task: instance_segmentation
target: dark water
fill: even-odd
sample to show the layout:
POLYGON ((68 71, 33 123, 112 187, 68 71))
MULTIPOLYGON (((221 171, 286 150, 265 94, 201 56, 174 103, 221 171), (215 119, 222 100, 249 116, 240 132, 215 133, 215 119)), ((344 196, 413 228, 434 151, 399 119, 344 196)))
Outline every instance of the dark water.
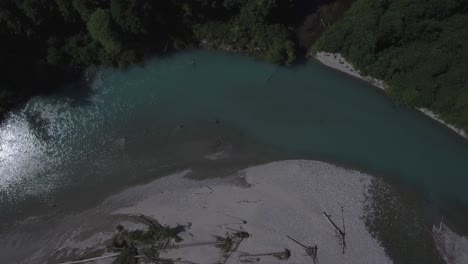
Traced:
POLYGON ((101 71, 92 85, 93 90, 89 98, 71 98, 60 95, 34 98, 23 108, 13 113, 0 127, 0 205, 2 221, 16 220, 41 213, 66 201, 72 207, 93 202, 96 193, 106 193, 175 168, 205 162, 208 155, 224 144, 235 147, 239 159, 251 152, 244 162, 262 158, 271 159, 281 156, 268 151, 256 151, 267 147, 278 150, 286 156, 314 158, 332 161, 350 166, 403 183, 426 193, 429 200, 440 205, 456 201, 461 208, 468 204, 468 145, 465 140, 417 112, 398 107, 379 91, 365 83, 345 76, 314 62, 291 68, 283 68, 259 62, 245 57, 205 51, 196 51, 179 54, 163 60, 153 60, 124 72, 112 70, 101 71), (216 120, 225 128, 221 129, 216 120))

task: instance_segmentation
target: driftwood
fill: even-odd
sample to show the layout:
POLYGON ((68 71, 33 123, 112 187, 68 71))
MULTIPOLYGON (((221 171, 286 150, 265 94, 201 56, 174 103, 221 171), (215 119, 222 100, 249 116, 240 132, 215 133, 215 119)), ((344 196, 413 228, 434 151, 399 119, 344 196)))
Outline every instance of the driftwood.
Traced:
POLYGON ((218 227, 222 227, 230 225, 242 225, 246 223, 243 222, 235 222, 231 223, 226 223, 218 225, 216 226, 218 227))
POLYGON ((164 249, 176 249, 190 247, 200 246, 213 245, 221 245, 225 243, 226 242, 212 241, 210 242, 199 242, 183 244, 174 245, 169 247, 164 247, 164 249))
MULTIPOLYGON (((342 252, 344 255, 345 251, 346 245, 345 237, 346 233, 335 224, 331 218, 331 215, 328 215, 324 210, 323 214, 327 221, 334 227, 337 232, 339 236, 342 241, 342 252)), ((344 215, 343 217, 343 226, 344 224, 344 215)), ((342 210, 342 215, 343 213, 343 208, 342 210)))
POLYGON ((233 218, 240 221, 244 224, 245 224, 249 223, 245 220, 231 215, 225 214, 224 213, 225 216, 233 218))
MULTIPOLYGON (((98 257, 85 259, 81 260, 67 262, 59 263, 62 264, 74 264, 85 263, 103 259, 119 257, 120 253, 116 253, 114 254, 98 257)), ((155 263, 165 263, 170 264, 174 263, 193 264, 199 264, 194 262, 186 261, 179 259, 175 260, 156 257, 152 257, 149 259, 157 262, 155 263)), ((148 259, 148 257, 143 255, 138 255, 133 258, 137 258, 148 259)))
POLYGON ((305 245, 293 238, 288 235, 287 236, 288 238, 299 245, 306 249, 306 251, 309 249, 313 248, 305 245))
POLYGON ((216 226, 219 227, 230 225, 241 225, 249 223, 245 220, 228 214, 220 213, 221 214, 228 217, 241 221, 240 223, 236 222, 232 223, 226 223, 218 225, 216 226))
POLYGON ((238 203, 257 203, 263 201, 261 200, 257 200, 253 201, 247 200, 242 200, 240 201, 235 202, 238 203))
POLYGON ((249 233, 245 232, 239 232, 234 235, 236 237, 230 237, 230 239, 232 239, 234 244, 230 251, 225 255, 224 260, 221 264, 225 264, 228 260, 232 254, 233 252, 237 251, 238 248, 244 239, 249 237, 250 235, 249 233), (245 235, 246 233, 247 235, 247 236, 245 235), (237 236, 237 240, 236 238, 237 236))
POLYGON ((85 263, 98 260, 110 258, 114 258, 119 256, 120 254, 121 253, 117 253, 113 254, 99 257, 85 259, 81 260, 65 262, 59 264, 70 264, 85 263))
POLYGON ((312 257, 313 260, 315 264, 318 264, 318 246, 316 245, 313 247, 307 246, 305 245, 293 238, 288 235, 287 237, 294 242, 301 246, 305 249, 307 255, 312 257))
POLYGON ((345 226, 344 215, 344 211, 343 207, 341 207, 342 217, 343 232, 345 235, 346 231, 345 226))
POLYGON ((435 244, 435 245, 440 252, 443 258, 446 260, 447 264, 451 264, 455 263, 455 258, 453 254, 453 252, 449 252, 449 250, 445 241, 444 240, 442 231, 443 223, 441 222, 438 228, 435 226, 432 227, 432 231, 426 230, 430 232, 434 240, 435 244))
POLYGON ((250 233, 246 232, 247 231, 237 230, 232 228, 226 227, 226 229, 236 232, 237 233, 234 233, 235 236, 241 238, 248 238, 250 237, 250 233))
POLYGON ((265 80, 265 83, 267 83, 274 75, 278 70, 278 67, 276 67, 275 70, 270 73, 265 80))
POLYGON ((323 212, 323 214, 328 221, 335 229, 340 235, 340 236, 344 236, 345 234, 333 221, 331 218, 331 215, 329 215, 325 212, 323 212))
POLYGON ((142 214, 136 213, 135 214, 131 214, 128 216, 132 216, 142 220, 148 224, 159 229, 163 229, 164 228, 157 220, 142 214))
POLYGON ((178 259, 170 259, 155 257, 148 258, 147 256, 141 255, 137 255, 139 256, 135 256, 135 258, 139 258, 148 260, 155 261, 150 263, 163 264, 173 264, 177 263, 186 264, 200 264, 198 263, 186 260, 178 259))
MULTIPOLYGON (((213 245, 221 249, 223 253, 219 263, 226 263, 232 253, 236 251, 243 240, 251 236, 249 233, 241 230, 235 230, 231 233, 226 233, 226 237, 220 237, 216 236, 216 241, 190 243, 174 245, 170 242, 173 237, 166 237, 155 238, 156 234, 163 233, 164 235, 166 230, 171 231, 174 229, 160 224, 156 219, 140 214, 131 214, 127 216, 138 218, 149 226, 150 230, 153 229, 155 233, 151 233, 154 240, 139 243, 133 243, 133 240, 138 241, 139 238, 131 238, 129 234, 122 225, 116 225, 117 234, 113 237, 114 249, 122 251, 120 252, 104 256, 60 263, 63 264, 73 264, 86 263, 98 260, 124 257, 126 261, 135 261, 140 260, 158 264, 171 264, 175 263, 196 264, 196 263, 180 259, 160 258, 160 252, 166 250, 176 249, 189 247, 213 245)), ((240 220, 246 223, 246 221, 233 216, 229 216, 240 220)), ((142 231, 144 233, 137 235, 148 235, 142 231)), ((189 228, 192 223, 188 223, 189 228)), ((171 233, 167 235, 173 235, 171 233)))
POLYGON ((243 258, 239 259, 239 262, 244 263, 253 263, 260 262, 261 259, 258 257, 241 257, 243 258))
POLYGON ((153 263, 162 264, 173 264, 177 263, 186 264, 199 264, 197 263, 183 260, 179 258, 180 259, 170 259, 155 257, 148 258, 147 256, 142 255, 138 255, 134 257, 136 258, 140 258, 150 260, 155 262, 153 263))
POLYGON ((290 250, 288 249, 284 249, 284 251, 280 252, 265 253, 257 254, 245 254, 238 256, 241 258, 259 257, 264 256, 272 256, 280 260, 286 260, 290 258, 291 254, 290 250))
POLYGON ((320 20, 325 29, 327 28, 327 26, 324 22, 322 18, 320 20))

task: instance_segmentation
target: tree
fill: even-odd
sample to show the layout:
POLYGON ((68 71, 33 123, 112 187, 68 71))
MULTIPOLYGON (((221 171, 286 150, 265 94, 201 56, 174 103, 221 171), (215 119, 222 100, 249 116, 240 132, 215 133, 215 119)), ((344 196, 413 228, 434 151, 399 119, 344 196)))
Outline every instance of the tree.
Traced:
POLYGON ((151 7, 147 1, 139 0, 110 0, 110 8, 114 21, 125 31, 130 33, 137 34, 148 33, 147 25, 144 20, 147 16, 147 13, 144 13, 151 7), (146 6, 140 9, 138 9, 143 6, 146 6))
POLYGON ((106 9, 98 9, 92 13, 88 22, 87 23, 87 27, 89 32, 93 39, 100 43, 108 53, 113 54, 119 53, 122 49, 122 44, 119 42, 118 35, 112 20, 112 16, 110 11, 106 9))
POLYGON ((378 0, 357 0, 341 21, 335 24, 325 32, 313 49, 341 53, 364 74, 386 81, 390 88, 390 92, 398 101, 411 107, 425 107, 434 111, 447 121, 468 130, 468 76, 468 44, 468 2, 461 0, 429 0, 425 1, 409 0, 378 0))
POLYGON ((55 0, 58 9, 60 14, 66 23, 67 22, 76 22, 79 17, 79 14, 75 8, 72 1, 68 0, 55 0))

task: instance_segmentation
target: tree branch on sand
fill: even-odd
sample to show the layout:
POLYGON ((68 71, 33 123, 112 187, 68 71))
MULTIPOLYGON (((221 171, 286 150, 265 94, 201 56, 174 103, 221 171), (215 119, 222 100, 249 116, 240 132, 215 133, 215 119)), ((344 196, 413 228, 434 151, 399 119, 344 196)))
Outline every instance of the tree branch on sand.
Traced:
POLYGON ((120 253, 116 253, 114 254, 103 256, 91 258, 81 260, 73 261, 63 262, 59 264, 72 264, 85 263, 98 260, 110 258, 115 258, 120 255, 120 253))
POLYGON ((232 254, 233 253, 237 250, 243 240, 251 236, 250 235, 250 234, 244 231, 240 231, 233 234, 230 234, 226 233, 226 237, 224 237, 216 236, 216 239, 221 242, 224 242, 224 244, 220 246, 216 246, 221 249, 222 249, 223 253, 222 259, 219 263, 225 264, 232 254))
POLYGON ((113 263, 118 264, 157 263, 158 264, 173 264, 178 263, 193 264, 197 263, 181 259, 182 258, 174 259, 160 257, 161 253, 166 251, 189 247, 204 246, 215 246, 222 250, 222 259, 219 263, 225 263, 232 253, 236 251, 242 241, 251 235, 244 231, 227 232, 225 236, 215 236, 215 241, 180 244, 176 244, 183 240, 177 235, 185 230, 186 226, 171 227, 160 224, 156 219, 140 214, 129 215, 142 220, 148 225, 148 230, 127 230, 120 224, 116 226, 116 232, 111 241, 111 246, 107 248, 116 253, 103 256, 66 262, 61 264, 72 264, 85 263, 103 259, 115 258, 113 263))
POLYGON ((290 258, 291 254, 290 250, 287 248, 280 252, 263 253, 259 254, 243 254, 239 256, 239 261, 244 262, 249 262, 253 256, 254 257, 271 256, 276 258, 280 260, 286 260, 290 258))
MULTIPOLYGON (((327 221, 333 226, 337 233, 340 239, 341 239, 342 251, 343 255, 345 252, 346 244, 345 237, 346 233, 336 225, 334 221, 331 219, 331 215, 327 214, 324 210, 323 214, 327 221)), ((344 225, 344 221, 343 208, 342 209, 343 225, 344 225)), ((344 226, 343 227, 344 230, 344 226)))
POLYGON ((317 245, 313 246, 315 247, 307 246, 303 244, 297 240, 293 238, 288 235, 287 236, 288 238, 305 249, 306 254, 309 256, 311 256, 314 262, 314 264, 318 264, 318 247, 317 245))
POLYGON ((151 226, 155 227, 156 228, 160 228, 160 229, 164 228, 157 220, 142 214, 134 213, 135 214, 131 214, 128 216, 135 217, 142 220, 151 226))

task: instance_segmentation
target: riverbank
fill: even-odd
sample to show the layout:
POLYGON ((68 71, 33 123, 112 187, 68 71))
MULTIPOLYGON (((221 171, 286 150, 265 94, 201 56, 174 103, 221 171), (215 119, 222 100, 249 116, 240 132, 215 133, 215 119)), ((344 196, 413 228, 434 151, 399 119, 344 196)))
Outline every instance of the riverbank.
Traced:
MULTIPOLYGON (((313 57, 324 65, 342 72, 352 76, 363 80, 368 82, 374 86, 385 91, 388 86, 381 80, 376 79, 369 76, 364 76, 350 63, 340 54, 324 52, 317 52, 313 57)), ((468 139, 468 136, 464 130, 457 127, 446 122, 434 112, 428 109, 424 108, 417 108, 420 112, 450 129, 466 139, 468 139)))
MULTIPOLYGON (((37 229, 32 225, 22 232, 18 230, 10 237, 4 236, 0 241, 3 251, 18 247, 17 257, 9 259, 9 263, 60 263, 103 256, 114 256, 94 262, 103 264, 111 263, 119 253, 112 249, 113 238, 117 233, 113 228, 121 224, 125 230, 138 234, 148 228, 148 224, 135 216, 142 214, 168 227, 181 227, 179 235, 182 241, 168 244, 168 249, 160 250, 159 258, 188 261, 192 263, 213 263, 225 259, 226 253, 214 244, 215 238, 233 236, 239 231, 248 232, 248 237, 242 240, 225 263, 238 263, 244 261, 251 263, 312 263, 314 258, 298 242, 310 248, 317 246, 316 254, 318 263, 401 263, 389 258, 386 252, 393 251, 402 245, 394 245, 390 248, 383 248, 383 243, 377 239, 374 232, 379 229, 385 232, 387 225, 393 225, 393 216, 370 231, 368 222, 382 214, 379 210, 385 203, 369 207, 369 196, 372 192, 374 177, 360 172, 317 161, 303 160, 284 160, 246 168, 226 177, 195 180, 191 178, 194 172, 189 169, 158 179, 146 184, 132 187, 109 197, 95 208, 60 219, 52 219, 53 229, 37 229), (252 257, 245 256, 289 251, 289 257, 280 261, 271 255, 252 257), (32 250, 28 240, 36 249, 25 256, 24 249, 32 250), (36 231, 41 233, 39 240, 34 239, 36 231), (197 243, 208 243, 200 246, 189 246, 197 243), (28 238, 20 243, 22 236, 28 238)), ((437 230, 433 231, 439 252, 452 264, 466 263, 468 239, 460 236, 444 226, 441 232, 437 230)), ((416 254, 414 249, 434 242, 430 239, 406 241, 403 246, 417 245, 413 248, 405 248, 400 254, 404 258, 409 256, 415 260, 427 259, 427 252, 423 250, 416 254)), ((398 223, 398 232, 408 232, 405 228, 414 224, 409 222, 398 223)), ((145 244, 139 244, 139 248, 148 248, 145 244)), ((400 208, 398 203, 392 203, 396 208, 400 208)), ((442 263, 434 259, 430 263, 442 263)))
MULTIPOLYGON (((226 237, 240 230, 250 235, 241 241, 225 263, 270 263, 278 260, 271 255, 252 257, 245 256, 289 251, 290 255, 278 263, 308 263, 314 260, 298 242, 308 247, 317 247, 317 263, 395 263, 386 254, 396 249, 382 248, 383 243, 375 238, 375 234, 369 231, 368 221, 381 213, 378 208, 387 204, 378 204, 374 207, 369 207, 369 194, 375 186, 374 177, 357 171, 346 169, 322 162, 306 160, 285 160, 246 168, 228 177, 207 179, 198 181, 187 178, 193 173, 189 169, 140 186, 132 187, 107 199, 94 210, 101 214, 98 218, 86 213, 86 219, 94 219, 98 222, 87 223, 92 229, 71 230, 67 235, 58 236, 50 249, 43 249, 26 263, 36 263, 46 255, 51 263, 61 263, 66 261, 116 254, 108 248, 115 233, 111 229, 118 224, 122 224, 125 230, 145 230, 144 222, 135 221, 134 215, 144 215, 157 220, 164 226, 185 226, 179 234, 183 241, 172 244, 170 249, 159 251, 162 259, 177 259, 194 263, 213 263, 224 260, 226 254, 212 243, 215 237, 226 237), (193 245, 201 242, 209 245, 184 247, 179 245, 193 245)), ((427 259, 427 253, 424 249, 415 253, 420 244, 427 245, 435 243, 447 262, 455 264, 466 263, 468 239, 458 236, 444 225, 442 232, 434 230, 434 243, 430 237, 423 241, 415 240, 403 242, 407 246, 412 245, 416 248, 406 248, 400 252, 403 259, 410 257, 417 261, 427 259)), ((401 232, 414 223, 398 223, 401 232)), ((385 225, 394 225, 391 218, 379 228, 386 231, 385 225)), ((430 263, 442 263, 433 258, 430 263)), ((107 259, 97 263, 111 263, 107 259)), ((411 236, 407 239, 417 239, 411 236)))
MULTIPOLYGON (((240 245, 238 251, 232 255, 229 263, 237 263, 241 253, 253 254, 280 251, 287 247, 291 252, 291 257, 286 263, 303 263, 310 262, 310 256, 304 255, 304 249, 288 239, 288 235, 311 247, 317 245, 319 261, 326 263, 392 263, 385 255, 383 250, 367 231, 361 217, 363 213, 363 192, 370 177, 355 171, 349 171, 325 163, 312 161, 281 161, 249 168, 241 171, 228 180, 237 183, 233 185, 226 181, 217 183, 208 181, 193 184, 181 178, 166 178, 164 182, 159 182, 158 187, 164 190, 169 189, 158 195, 151 194, 132 206, 116 211, 120 214, 142 213, 156 217, 162 222, 169 225, 177 225, 188 221, 192 223, 190 231, 194 236, 184 236, 185 243, 210 240, 213 235, 222 235, 231 228, 249 232, 252 236, 240 245), (324 216, 324 212, 330 215, 336 224, 346 232, 344 254, 340 239, 334 227, 324 216), (342 228, 342 220, 347 227, 342 228)), ((172 258, 191 256, 190 260, 199 263, 210 263, 216 261, 216 254, 205 254, 207 249, 199 248, 170 254, 172 258)), ((264 256, 258 263, 271 263, 272 259, 264 256)), ((131 193, 145 193, 143 189, 129 191, 131 193)))
MULTIPOLYGON (((312 261, 311 256, 307 255, 304 248, 292 240, 288 236, 307 246, 318 248, 317 254, 319 263, 392 263, 377 240, 367 231, 363 218, 364 212, 364 192, 371 179, 368 175, 316 161, 293 160, 276 162, 247 168, 229 177, 196 181, 186 178, 191 174, 190 170, 156 180, 148 184, 131 188, 107 199, 97 211, 109 211, 109 218, 121 218, 137 213, 156 218, 161 224, 170 226, 187 225, 186 231, 179 234, 183 240, 182 244, 213 241, 213 236, 224 236, 233 230, 240 230, 250 233, 249 237, 242 242, 226 263, 239 263, 242 255, 281 252, 287 249, 291 252, 289 258, 279 263, 307 263, 312 261), (345 233, 345 245, 342 239, 334 224, 345 233)), ((112 238, 113 233, 106 230, 94 230, 86 235, 73 233, 72 237, 64 236, 53 244, 61 247, 49 253, 57 262, 86 257, 89 252, 104 248, 102 244, 112 238)), ((213 263, 219 260, 221 253, 219 249, 213 246, 199 246, 165 251, 160 257, 175 259, 179 258, 196 263, 213 263)), ((270 263, 277 260, 271 256, 261 256, 253 259, 255 263, 270 263)), ((122 223, 125 228, 134 229, 136 224, 128 222, 122 223)), ((35 259, 30 259, 30 264, 40 259, 39 254, 35 259)), ((102 256, 111 253, 101 251, 102 256)))

